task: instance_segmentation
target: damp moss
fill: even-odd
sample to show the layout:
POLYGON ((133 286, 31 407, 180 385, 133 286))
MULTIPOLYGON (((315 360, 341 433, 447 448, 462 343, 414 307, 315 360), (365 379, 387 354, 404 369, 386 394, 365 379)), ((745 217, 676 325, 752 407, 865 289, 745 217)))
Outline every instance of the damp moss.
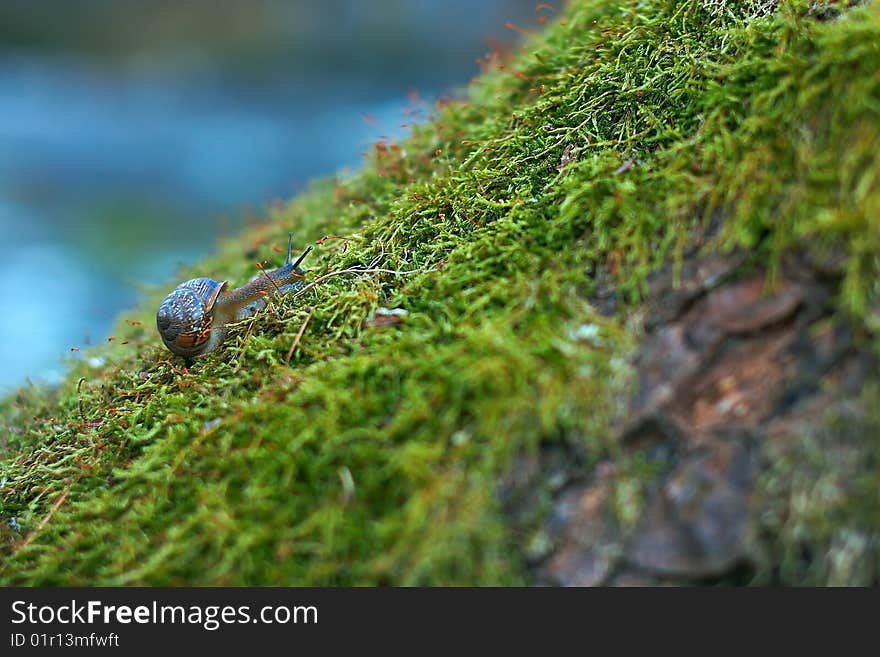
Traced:
MULTIPOLYGON (((95 368, 80 362, 58 390, 25 389, 0 404, 4 434, 0 467, 0 535, 6 548, 0 578, 6 584, 286 584, 527 584, 523 540, 504 518, 497 497, 498 482, 516 457, 549 442, 571 445, 589 461, 628 459, 608 430, 633 390, 629 358, 640 341, 639 315, 650 271, 679 259, 693 232, 722 216, 717 248, 749 247, 773 260, 790 247, 843 256, 843 282, 837 303, 869 343, 877 326, 880 178, 880 12, 873 4, 851 8, 842 3, 576 0, 514 58, 478 76, 461 99, 440 103, 433 118, 399 144, 378 143, 362 170, 348 179, 318 182, 290 203, 268 213, 266 224, 222 245, 217 254, 180 278, 212 272, 238 282, 252 275, 255 261, 277 262, 289 229, 300 244, 318 241, 309 278, 380 260, 376 273, 331 277, 301 297, 280 301, 243 324, 217 352, 186 367, 162 349, 152 327, 160 290, 118 328, 115 342, 91 353, 107 362, 95 368), (402 323, 375 327, 368 319, 380 307, 405 309, 402 323), (617 311, 608 318, 595 309, 600 284, 613 288, 617 311), (306 320, 296 351, 287 355, 306 320)), ((775 526, 769 545, 787 545, 786 527, 775 526)), ((880 524, 874 505, 864 530, 875 537, 880 524)))

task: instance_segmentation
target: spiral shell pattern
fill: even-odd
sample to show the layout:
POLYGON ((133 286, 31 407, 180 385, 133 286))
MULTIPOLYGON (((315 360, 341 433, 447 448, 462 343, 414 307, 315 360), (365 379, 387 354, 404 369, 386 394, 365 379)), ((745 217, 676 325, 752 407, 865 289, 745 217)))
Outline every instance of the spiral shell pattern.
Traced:
POLYGON ((210 340, 212 327, 212 309, 226 282, 219 282, 209 278, 195 278, 180 284, 164 299, 157 312, 156 323, 161 337, 166 346, 175 354, 186 357, 195 357, 202 353, 210 340))

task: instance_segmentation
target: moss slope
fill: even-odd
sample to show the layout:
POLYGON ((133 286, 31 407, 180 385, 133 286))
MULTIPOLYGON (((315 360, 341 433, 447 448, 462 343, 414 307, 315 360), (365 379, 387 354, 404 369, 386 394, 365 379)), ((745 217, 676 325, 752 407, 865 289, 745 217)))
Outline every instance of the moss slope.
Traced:
MULTIPOLYGON (((4 527, 7 554, 0 575, 7 584, 511 584, 528 582, 522 543, 498 507, 496 488, 514 456, 548 442, 574 444, 587 462, 613 458, 627 475, 617 488, 623 517, 646 468, 611 439, 608 425, 622 412, 632 384, 627 359, 640 338, 639 311, 649 272, 678 257, 690 234, 715 213, 726 218, 718 247, 748 246, 772 258, 790 247, 843 251, 846 272, 839 305, 870 341, 878 323, 876 278, 880 248, 880 11, 873 5, 838 12, 838 3, 681 2, 577 0, 514 61, 475 80, 466 102, 451 102, 401 145, 378 145, 368 165, 350 181, 321 183, 271 216, 270 226, 223 247, 219 255, 197 269, 243 281, 258 258, 275 259, 288 229, 310 242, 331 234, 310 260, 316 274, 367 263, 383 252, 385 269, 415 273, 339 276, 245 325, 222 349, 184 371, 158 346, 151 319, 159 294, 137 316, 149 328, 119 327, 136 344, 99 350, 109 363, 97 369, 79 368, 54 396, 28 389, 2 407, 7 427, 0 518, 15 518, 21 530, 4 527), (380 306, 406 308, 406 321, 388 329, 371 328, 363 322, 380 306), (589 302, 600 284, 614 286, 619 305, 615 317, 602 317, 589 302), (313 313, 289 367, 283 361, 309 312, 313 313)), ((858 520, 875 537, 880 524, 875 506, 858 520)))

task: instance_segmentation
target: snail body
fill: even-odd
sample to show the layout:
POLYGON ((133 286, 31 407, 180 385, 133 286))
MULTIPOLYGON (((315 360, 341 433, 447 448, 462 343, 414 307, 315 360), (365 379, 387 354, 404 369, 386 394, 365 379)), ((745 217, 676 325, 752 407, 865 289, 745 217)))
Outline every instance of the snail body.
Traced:
POLYGON ((292 234, 288 245, 287 262, 281 267, 271 271, 262 272, 242 287, 230 289, 227 281, 219 281, 209 278, 195 278, 179 284, 160 304, 156 319, 158 331, 165 345, 173 353, 188 359, 203 356, 215 350, 226 338, 229 324, 249 317, 266 304, 266 296, 276 290, 283 294, 302 286, 305 271, 299 269, 299 265, 312 248, 306 249, 296 262, 291 262, 292 234))

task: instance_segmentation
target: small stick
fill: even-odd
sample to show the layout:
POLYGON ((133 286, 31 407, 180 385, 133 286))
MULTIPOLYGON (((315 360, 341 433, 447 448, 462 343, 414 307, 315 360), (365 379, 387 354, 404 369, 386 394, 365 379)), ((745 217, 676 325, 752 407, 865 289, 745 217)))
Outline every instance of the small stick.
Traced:
MULTIPOLYGON (((281 291, 274 280, 268 275, 264 269, 261 263, 257 263, 258 268, 263 275, 267 278, 275 289, 276 293, 281 294, 281 291)), ((261 293, 265 294, 265 290, 261 293)))
POLYGON ((356 265, 345 269, 332 272, 319 277, 312 282, 298 289, 292 296, 294 299, 302 295, 327 279, 342 275, 349 274, 355 275, 360 274, 385 273, 395 275, 408 275, 425 271, 424 269, 417 269, 406 271, 400 271, 376 267, 384 258, 386 254, 384 250, 377 256, 365 267, 362 265, 356 265))
POLYGON ((85 414, 84 413, 83 402, 81 392, 81 386, 86 381, 85 377, 81 377, 77 385, 78 403, 79 413, 83 422, 86 422, 85 414))
POLYGON ((57 510, 65 501, 70 491, 70 487, 61 494, 52 507, 33 532, 31 532, 21 545, 19 549, 24 549, 43 529, 57 510))
POLYGON ((244 338, 242 346, 237 358, 235 372, 239 371, 246 347, 252 334, 256 320, 260 315, 260 311, 264 309, 259 309, 250 319, 244 338))
POLYGON ((294 293, 293 298, 297 298, 312 289, 325 280, 338 276, 348 274, 361 274, 384 273, 396 275, 408 275, 421 272, 425 270, 418 269, 407 271, 400 271, 378 268, 368 268, 352 267, 347 269, 331 272, 320 277, 311 283, 301 288, 294 293))
POLYGON ((297 347, 312 316, 313 309, 309 308, 308 313, 303 323, 294 339, 292 344, 286 356, 285 364, 289 365, 291 359, 297 347))

